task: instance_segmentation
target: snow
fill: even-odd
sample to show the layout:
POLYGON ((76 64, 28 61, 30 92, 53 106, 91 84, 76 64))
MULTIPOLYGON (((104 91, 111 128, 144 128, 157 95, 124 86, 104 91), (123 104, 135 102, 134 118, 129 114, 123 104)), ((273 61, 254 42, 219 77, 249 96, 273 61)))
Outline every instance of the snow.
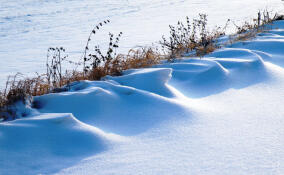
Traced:
MULTIPOLYGON (((131 47, 149 45, 152 43, 161 40, 161 36, 169 33, 168 24, 176 24, 178 20, 185 20, 185 16, 189 16, 191 20, 200 13, 208 13, 209 27, 224 25, 229 17, 238 24, 256 17, 257 12, 266 8, 277 11, 283 11, 284 3, 280 0, 209 0, 172 0, 168 1, 162 0, 124 0, 35 0, 1 0, 0 5, 0 57, 1 61, 0 68, 0 88, 4 84, 8 75, 13 75, 19 72, 29 75, 34 75, 35 72, 41 73, 45 70, 46 52, 49 47, 58 47, 62 46, 66 48, 69 56, 70 60, 77 61, 81 57, 88 35, 94 25, 103 20, 110 19, 111 23, 103 28, 91 43, 92 46, 99 44, 103 47, 108 41, 108 32, 118 33, 123 32, 122 39, 120 45, 120 52, 127 52, 131 47)), ((75 67, 72 65, 66 65, 70 69, 75 67)))
MULTIPOLYGON (((50 94, 35 98, 35 100, 40 106, 39 111, 45 113, 72 113, 78 119, 83 122, 97 127, 107 132, 125 135, 133 135, 138 134, 156 125, 155 124, 160 122, 179 113, 183 113, 184 109, 182 108, 171 100, 159 95, 124 85, 119 85, 116 83, 106 81, 98 82, 93 82, 85 81, 74 87, 75 91, 68 92, 57 94, 50 94)), ((160 91, 163 94, 167 94, 169 90, 164 83, 164 93, 160 91)), ((145 77, 150 77, 146 73, 145 77)), ((167 72, 170 72, 166 69, 167 72)))
POLYGON ((119 136, 104 133, 102 130, 78 121, 72 114, 40 114, 33 117, 18 120, 1 124, 0 146, 1 162, 0 166, 1 168, 0 174, 34 174, 42 172, 49 173, 54 173, 54 169, 64 168, 68 165, 71 165, 78 161, 80 157, 101 152, 107 150, 111 143, 119 140, 119 136))
POLYGON ((283 106, 284 88, 284 62, 283 37, 284 21, 276 21, 272 30, 258 35, 255 39, 237 43, 215 51, 204 58, 186 58, 180 59, 173 63, 164 63, 151 68, 127 70, 122 76, 116 77, 107 76, 103 81, 86 81, 76 82, 71 85, 70 91, 34 97, 33 108, 17 106, 24 111, 28 111, 27 116, 17 120, 0 123, 0 175, 15 174, 115 174, 197 174, 202 175, 223 174, 240 175, 244 174, 271 175, 279 175, 284 173, 284 110, 283 106))

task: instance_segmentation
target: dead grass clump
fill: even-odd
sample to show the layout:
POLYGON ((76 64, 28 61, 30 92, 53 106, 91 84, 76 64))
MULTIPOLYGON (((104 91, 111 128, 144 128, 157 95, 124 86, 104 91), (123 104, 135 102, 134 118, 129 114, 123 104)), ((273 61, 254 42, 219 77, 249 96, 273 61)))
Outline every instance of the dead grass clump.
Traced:
POLYGON ((257 18, 255 18, 250 22, 246 21, 245 23, 240 26, 236 25, 233 21, 233 23, 235 26, 237 31, 235 35, 231 35, 230 37, 231 39, 229 43, 231 44, 240 41, 245 41, 256 37, 258 33, 265 32, 271 28, 273 21, 281 20, 284 19, 284 16, 276 13, 270 12, 267 9, 261 12, 260 10, 257 15, 257 18))
POLYGON ((64 84, 63 81, 62 63, 67 57, 67 55, 65 53, 65 49, 62 47, 58 47, 52 48, 52 47, 48 49, 47 55, 46 68, 47 68, 46 75, 47 81, 50 86, 51 87, 56 88, 60 87, 64 84))
POLYGON ((195 52, 194 56, 202 56, 214 50, 217 46, 214 40, 223 35, 224 35, 224 31, 218 28, 210 32, 207 26, 207 14, 199 14, 199 17, 191 22, 187 16, 186 19, 186 24, 178 20, 177 26, 169 25, 170 31, 170 35, 168 39, 163 36, 160 42, 163 48, 167 50, 169 55, 169 61, 174 61, 176 57, 182 56, 184 53, 195 52))
POLYGON ((26 79, 22 78, 22 75, 18 73, 14 76, 9 76, 4 90, 0 94, 0 119, 5 120, 12 120, 16 118, 15 104, 19 102, 25 105, 26 104, 31 102, 31 97, 34 95, 38 95, 46 93, 45 89, 41 89, 39 88, 41 84, 41 79, 37 77, 37 78, 30 79, 26 78, 26 79))
POLYGON ((274 21, 283 20, 284 20, 284 15, 275 14, 277 15, 274 17, 274 21))
POLYGON ((106 61, 104 64, 94 67, 85 73, 85 75, 84 79, 93 80, 99 80, 103 77, 107 75, 116 76, 122 75, 122 71, 125 70, 135 68, 142 68, 149 67, 153 65, 158 64, 161 59, 164 58, 157 50, 150 47, 143 47, 145 48, 131 49, 126 55, 122 54, 119 54, 106 61))
POLYGON ((120 55, 119 58, 120 56, 119 60, 123 60, 121 62, 121 66, 122 70, 125 70, 135 68, 142 68, 149 67, 153 65, 158 64, 161 60, 165 58, 165 56, 160 54, 160 53, 157 48, 146 47, 142 47, 142 48, 135 49, 131 49, 128 53, 127 55, 120 55))
POLYGON ((92 64, 92 63, 88 63, 88 62, 93 61, 93 66, 95 66, 94 62, 95 63, 99 63, 100 61, 99 59, 91 55, 90 56, 89 50, 90 52, 90 43, 92 39, 92 37, 93 37, 98 33, 102 26, 106 25, 106 24, 110 23, 110 20, 106 20, 106 21, 101 22, 96 25, 95 26, 90 33, 86 43, 86 45, 84 49, 83 60, 83 71, 84 75, 91 67, 90 64, 92 64))
POLYGON ((102 26, 109 23, 111 21, 107 20, 102 23, 97 24, 95 27, 91 32, 88 38, 84 52, 83 59, 83 79, 95 80, 99 80, 103 77, 107 75, 121 75, 122 68, 121 70, 119 66, 120 64, 120 59, 119 61, 117 55, 116 51, 119 46, 119 42, 122 35, 122 31, 121 33, 120 31, 118 35, 114 35, 113 33, 109 33, 109 40, 108 47, 106 51, 103 51, 98 45, 92 46, 91 46, 90 42, 92 39, 98 32, 102 26))

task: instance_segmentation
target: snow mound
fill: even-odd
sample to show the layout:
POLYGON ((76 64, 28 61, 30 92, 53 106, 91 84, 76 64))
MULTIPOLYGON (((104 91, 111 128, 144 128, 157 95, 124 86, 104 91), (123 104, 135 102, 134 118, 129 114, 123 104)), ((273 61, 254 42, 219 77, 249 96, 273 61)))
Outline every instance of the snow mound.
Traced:
POLYGON ((201 60, 197 59, 186 59, 180 62, 171 64, 158 65, 161 67, 165 67, 172 68, 173 72, 172 75, 172 79, 169 83, 174 85, 172 86, 177 86, 178 89, 182 91, 187 95, 191 97, 195 97, 204 95, 204 91, 210 87, 210 93, 218 89, 219 89, 220 84, 226 84, 228 76, 228 71, 217 62, 213 60, 205 59, 201 60))
POLYGON ((122 85, 128 86, 139 89, 151 92, 162 96, 169 97, 173 97, 174 95, 167 86, 167 82, 171 79, 172 69, 161 69, 148 68, 144 69, 140 69, 134 70, 136 69, 125 71, 123 76, 115 77, 108 76, 106 79, 114 80, 115 81, 122 85))
POLYGON ((282 67, 284 67, 284 60, 283 56, 284 52, 284 29, 280 27, 283 27, 283 23, 282 21, 278 21, 273 23, 278 24, 271 27, 275 29, 269 30, 264 33, 259 34, 256 39, 249 41, 239 42, 234 44, 228 47, 235 48, 242 48, 251 50, 251 51, 261 55, 265 57, 262 57, 264 61, 267 61, 278 65, 282 67))
POLYGON ((284 50, 283 51, 284 43, 284 38, 280 40, 278 39, 268 39, 264 37, 265 38, 258 39, 253 41, 249 41, 241 42, 231 45, 233 46, 231 47, 244 48, 252 50, 256 50, 266 52, 271 52, 275 54, 283 54, 284 50))
POLYGON ((245 87, 249 85, 257 83, 269 78, 268 74, 267 74, 265 65, 263 60, 268 57, 269 57, 269 55, 263 52, 237 48, 224 48, 226 49, 219 50, 207 56, 214 60, 220 64, 229 71, 229 77, 231 81, 231 85, 230 86, 234 88, 240 88, 245 87))
POLYGON ((219 50, 207 56, 216 61, 231 72, 234 71, 238 71, 238 73, 240 73, 247 70, 248 71, 254 71, 258 69, 262 71, 264 70, 263 56, 268 56, 264 54, 266 53, 253 52, 252 50, 244 49, 240 49, 238 48, 234 49, 228 48, 224 48, 226 49, 219 50))
MULTIPOLYGON (((106 132, 110 132, 125 135, 131 135, 143 132, 144 131, 170 117, 178 117, 177 114, 182 112, 184 109, 171 99, 150 92, 119 84, 113 81, 83 81, 76 84, 72 87, 70 92, 43 95, 34 99, 34 103, 40 113, 72 113, 81 121, 104 130, 106 132)), ((171 71, 168 69, 162 69, 148 74, 146 69, 145 77, 151 80, 152 75, 151 73, 160 75, 162 77, 155 80, 161 79, 165 82, 171 71)), ((163 92, 170 92, 163 83, 148 80, 148 83, 153 82, 154 85, 160 84, 160 88, 164 87, 164 91, 156 90, 162 93, 163 92)), ((132 85, 136 87, 142 86, 139 81, 135 82, 137 79, 131 76, 129 79, 133 78, 132 85)), ((137 76, 146 80, 143 76, 144 74, 136 73, 137 76)), ((143 89, 151 88, 151 84, 145 84, 146 88, 143 89)))
POLYGON ((259 51, 255 51, 247 49, 237 48, 225 48, 216 51, 208 55, 202 59, 185 59, 177 62, 177 63, 158 65, 157 67, 173 68, 172 79, 169 84, 172 84, 188 96, 195 98, 207 96, 213 94, 219 93, 229 88, 242 88, 262 81, 270 77, 266 74, 266 69, 263 60, 271 56, 264 52, 259 51))
POLYGON ((269 25, 269 26, 271 29, 272 31, 273 29, 280 30, 284 30, 284 24, 283 20, 279 20, 277 21, 273 21, 272 25, 269 25))
MULTIPOLYGON (((39 169, 45 169, 44 164, 49 163, 59 158, 67 158, 72 159, 75 161, 88 155, 92 155, 106 150, 111 142, 113 136, 109 136, 97 128, 87 125, 79 121, 71 114, 43 114, 36 116, 4 123, 0 123, 0 167, 5 167, 11 171, 5 173, 1 168, 1 173, 13 174, 13 168, 20 164, 15 160, 21 160, 21 167, 23 172, 33 169, 30 173, 33 174, 39 169)), ((68 165, 64 164, 59 164, 52 167, 46 167, 46 169, 62 168, 68 165)), ((71 161, 67 164, 70 166, 71 161)), ((20 172, 18 168, 16 172, 20 172)))
POLYGON ((265 33, 261 33, 257 35, 260 36, 266 39, 283 39, 284 35, 284 30, 282 29, 273 29, 268 31, 265 33))

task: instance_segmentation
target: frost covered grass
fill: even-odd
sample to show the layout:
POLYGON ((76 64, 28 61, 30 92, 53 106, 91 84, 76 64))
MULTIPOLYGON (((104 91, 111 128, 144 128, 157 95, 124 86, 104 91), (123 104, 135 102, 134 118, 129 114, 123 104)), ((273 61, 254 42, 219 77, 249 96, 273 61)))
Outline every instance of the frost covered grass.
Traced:
POLYGON ((70 90, 72 82, 84 80, 99 80, 107 75, 114 76, 122 75, 123 71, 130 69, 144 68, 159 64, 163 59, 169 62, 173 62, 178 58, 182 56, 197 57, 202 57, 214 51, 222 46, 253 38, 259 33, 267 30, 270 24, 274 21, 283 19, 283 15, 276 14, 272 16, 268 11, 258 12, 258 16, 252 23, 246 22, 241 26, 235 25, 238 32, 234 35, 230 35, 228 40, 224 43, 220 42, 220 38, 225 35, 226 27, 230 21, 229 19, 224 28, 218 27, 211 31, 207 27, 207 14, 199 14, 199 18, 195 19, 191 22, 187 16, 185 25, 182 21, 178 21, 177 26, 170 25, 170 36, 167 40, 164 36, 160 42, 162 48, 156 47, 144 47, 129 50, 128 54, 119 54, 115 52, 119 46, 119 42, 122 35, 121 31, 117 36, 109 32, 109 39, 108 48, 104 51, 97 45, 91 45, 91 40, 94 40, 96 35, 102 27, 111 21, 107 20, 97 24, 91 31, 86 43, 83 56, 78 62, 69 61, 63 47, 52 47, 48 49, 46 67, 46 74, 40 75, 34 78, 19 78, 19 73, 13 77, 8 79, 5 89, 0 94, 0 120, 11 120, 27 115, 23 113, 19 115, 16 110, 15 105, 17 103, 27 104, 31 103, 32 97, 50 93, 56 93, 70 90), (80 66, 83 65, 82 71, 74 70, 69 70, 63 71, 63 65, 67 62, 80 66))

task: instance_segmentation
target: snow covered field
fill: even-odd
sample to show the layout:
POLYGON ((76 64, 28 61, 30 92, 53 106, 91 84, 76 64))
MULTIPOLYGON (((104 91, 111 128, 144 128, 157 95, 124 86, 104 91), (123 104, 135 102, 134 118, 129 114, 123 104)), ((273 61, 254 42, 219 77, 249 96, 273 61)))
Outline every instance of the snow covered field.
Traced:
POLYGON ((122 77, 106 77, 104 81, 91 82, 87 81, 73 84, 70 92, 44 95, 36 98, 34 108, 26 108, 26 112, 30 117, 0 124, 0 175, 19 174, 121 174, 128 175, 139 174, 188 174, 209 175, 216 174, 245 175, 249 174, 266 175, 279 175, 284 174, 284 104, 284 21, 277 21, 270 31, 259 35, 256 39, 238 43, 223 49, 217 50, 203 59, 184 59, 171 64, 166 63, 152 68, 126 71, 122 77))
POLYGON ((223 25, 229 17, 237 22, 244 21, 256 16, 256 12, 265 8, 272 9, 276 11, 283 10, 283 2, 279 0, 174 0, 101 0, 0 0, 0 6, 0 87, 4 84, 7 76, 19 72, 34 75, 34 72, 44 73, 45 67, 45 61, 47 48, 53 46, 63 46, 69 51, 70 59, 77 61, 80 56, 89 33, 93 26, 103 20, 109 19, 113 22, 104 28, 105 33, 97 36, 97 40, 100 44, 106 42, 108 32, 124 32, 121 43, 121 51, 123 52, 135 46, 149 44, 159 41, 162 35, 168 33, 168 24, 174 24, 188 16, 192 18, 201 13, 208 13, 210 26, 223 25))

